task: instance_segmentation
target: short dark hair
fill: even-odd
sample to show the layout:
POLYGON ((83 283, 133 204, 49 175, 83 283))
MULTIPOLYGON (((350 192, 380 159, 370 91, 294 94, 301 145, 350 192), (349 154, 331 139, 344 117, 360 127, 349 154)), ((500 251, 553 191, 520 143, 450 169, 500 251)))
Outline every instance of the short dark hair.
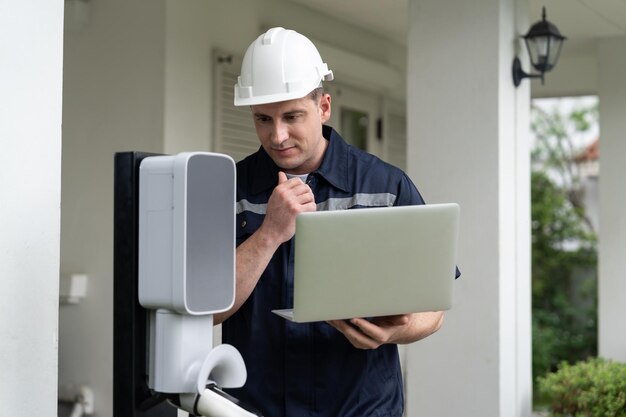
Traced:
POLYGON ((325 94, 324 86, 320 83, 321 84, 309 93, 309 98, 310 98, 315 102, 317 102, 319 98, 325 94))

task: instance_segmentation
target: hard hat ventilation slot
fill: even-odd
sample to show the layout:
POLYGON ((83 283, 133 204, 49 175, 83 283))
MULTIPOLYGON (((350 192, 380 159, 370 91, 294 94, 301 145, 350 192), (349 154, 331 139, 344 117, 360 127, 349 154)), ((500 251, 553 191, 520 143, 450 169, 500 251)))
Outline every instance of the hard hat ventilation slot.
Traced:
POLYGON ((284 31, 285 29, 281 27, 276 27, 269 30, 263 35, 262 42, 263 45, 268 45, 273 43, 275 38, 276 34, 281 31, 284 31))

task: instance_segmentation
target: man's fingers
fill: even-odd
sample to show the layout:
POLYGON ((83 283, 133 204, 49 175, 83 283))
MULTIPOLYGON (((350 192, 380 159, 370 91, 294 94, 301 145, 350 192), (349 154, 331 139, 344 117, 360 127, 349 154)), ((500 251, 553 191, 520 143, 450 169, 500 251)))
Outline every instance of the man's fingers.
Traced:
POLYGON ((328 321, 328 323, 343 334, 350 342, 353 346, 359 349, 376 349, 380 344, 349 324, 343 320, 334 320, 332 321, 328 321))
POLYGON ((300 179, 298 178, 287 179, 286 175, 282 172, 279 172, 279 183, 276 189, 277 192, 282 195, 282 198, 286 200, 291 200, 294 196, 296 202, 300 204, 305 204, 314 201, 314 195, 311 188, 300 179))
POLYGON ((380 344, 385 343, 386 339, 384 330, 378 326, 364 319, 356 318, 351 320, 352 325, 356 326, 360 331, 364 335, 380 344))
POLYGON ((285 173, 281 171, 278 175, 278 184, 277 188, 287 189, 301 193, 308 191, 311 191, 310 187, 306 184, 298 177, 288 179, 285 173))
POLYGON ((410 319, 410 315, 396 315, 392 316, 378 317, 368 320, 361 318, 354 318, 348 321, 342 320, 329 321, 328 323, 334 327, 343 334, 350 342, 354 347, 362 349, 375 349, 382 345, 390 342, 393 335, 401 328, 409 324, 410 319))
POLYGON ((398 326, 406 325, 410 320, 410 315, 406 314, 401 314, 397 315, 385 316, 377 318, 376 320, 389 326, 393 325, 398 326))
POLYGON ((303 186, 307 188, 299 188, 295 193, 298 199, 298 201, 304 204, 315 201, 314 195, 311 189, 306 185, 303 186))

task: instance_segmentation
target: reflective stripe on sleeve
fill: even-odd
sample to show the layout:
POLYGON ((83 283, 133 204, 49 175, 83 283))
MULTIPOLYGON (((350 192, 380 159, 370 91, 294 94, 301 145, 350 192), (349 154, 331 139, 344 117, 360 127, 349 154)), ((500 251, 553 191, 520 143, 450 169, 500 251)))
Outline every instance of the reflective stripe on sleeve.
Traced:
MULTIPOLYGON (((384 207, 393 206, 396 199, 395 195, 388 193, 377 193, 373 194, 365 193, 359 193, 350 197, 342 198, 330 198, 323 202, 317 203, 317 211, 323 211, 344 210, 352 208, 356 206, 367 207, 384 207)), ((261 215, 265 215, 267 210, 267 204, 256 204, 244 199, 236 203, 237 215, 245 211, 261 215)))

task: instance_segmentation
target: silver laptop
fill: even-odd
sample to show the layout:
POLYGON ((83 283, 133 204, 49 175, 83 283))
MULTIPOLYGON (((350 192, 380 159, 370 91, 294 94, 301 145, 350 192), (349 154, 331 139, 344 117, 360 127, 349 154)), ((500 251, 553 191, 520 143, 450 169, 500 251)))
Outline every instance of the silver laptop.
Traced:
POLYGON ((298 216, 296 222, 294 288, 293 310, 272 310, 276 314, 296 322, 308 322, 361 317, 373 317, 417 312, 447 310, 451 308, 453 283, 455 279, 457 238, 460 208, 456 203, 437 204, 304 213, 298 216))

